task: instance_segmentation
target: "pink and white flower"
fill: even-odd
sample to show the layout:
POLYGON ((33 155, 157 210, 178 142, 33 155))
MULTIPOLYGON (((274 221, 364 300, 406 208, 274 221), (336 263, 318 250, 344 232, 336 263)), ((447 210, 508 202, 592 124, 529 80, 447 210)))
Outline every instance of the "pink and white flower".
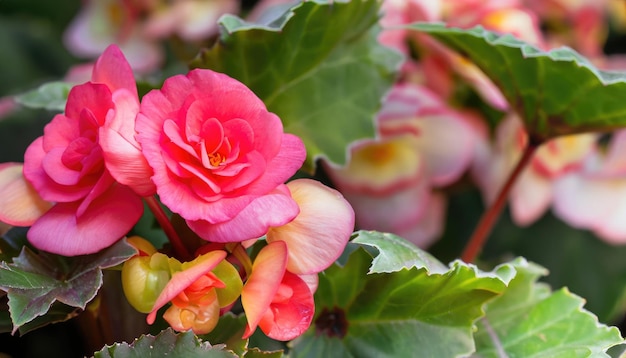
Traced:
POLYGON ((443 197, 433 192, 434 188, 445 186, 457 180, 468 167, 472 159, 474 149, 475 135, 472 128, 461 114, 451 109, 434 94, 425 88, 411 84, 399 84, 393 88, 378 116, 379 138, 355 144, 351 151, 351 158, 345 167, 338 168, 327 165, 327 170, 334 183, 354 208, 358 228, 390 232, 403 236, 421 247, 429 246, 442 231, 445 203, 443 197))
POLYGON ((110 44, 117 44, 125 53, 132 68, 138 72, 147 73, 155 70, 162 63, 164 55, 163 50, 158 42, 144 34, 141 18, 144 14, 150 12, 154 4, 150 1, 102 0, 87 0, 84 5, 65 31, 64 40, 66 47, 76 56, 86 58, 97 58, 110 44))
MULTIPOLYGON (((553 203, 554 197, 553 183, 566 174, 578 171, 586 160, 596 151, 597 134, 581 134, 556 138, 542 145, 535 153, 529 165, 522 173, 512 189, 510 195, 511 213, 514 221, 519 225, 528 225, 540 218, 553 203)), ((506 179, 511 173, 527 143, 527 136, 521 122, 517 116, 511 114, 500 123, 496 131, 496 142, 490 145, 487 141, 483 142, 484 147, 477 156, 472 171, 475 179, 482 191, 485 202, 490 203, 495 200, 506 179)))
POLYGON ((626 162, 623 154, 626 149, 626 131, 621 130, 614 133, 607 151, 595 153, 586 160, 580 170, 566 174, 556 180, 554 187, 554 213, 573 227, 590 230, 606 241, 612 244, 626 244, 626 200, 622 199, 626 197, 626 162))

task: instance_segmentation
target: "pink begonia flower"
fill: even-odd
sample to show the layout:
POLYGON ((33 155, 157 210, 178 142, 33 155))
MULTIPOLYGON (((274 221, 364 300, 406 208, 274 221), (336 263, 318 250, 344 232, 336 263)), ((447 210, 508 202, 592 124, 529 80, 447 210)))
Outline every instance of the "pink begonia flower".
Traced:
MULTIPOLYGON (((486 103, 497 109, 504 110, 508 109, 508 104, 501 92, 478 67, 466 58, 444 46, 430 37, 414 31, 403 32, 399 30, 385 30, 381 36, 381 42, 399 48, 409 59, 409 52, 406 44, 408 40, 415 44, 419 53, 419 62, 406 61, 403 68, 403 76, 411 81, 423 83, 444 98, 453 96, 457 88, 458 77, 471 85, 486 103)), ((393 25, 401 25, 409 21, 444 21, 450 26, 468 28, 479 25, 500 33, 510 33, 531 43, 541 46, 543 41, 536 16, 521 7, 519 1, 478 1, 474 0, 450 1, 443 0, 434 2, 430 11, 416 11, 415 6, 409 6, 407 2, 385 2, 390 11, 383 19, 386 28, 393 29, 393 25)), ((422 9, 428 9, 426 5, 422 4, 422 9)))
POLYGON ((403 235, 407 239, 422 247, 426 247, 434 241, 442 230, 445 205, 442 198, 433 194, 432 189, 450 184, 459 178, 471 162, 475 141, 472 127, 466 121, 462 115, 449 108, 433 93, 422 87, 411 84, 399 84, 394 87, 383 105, 378 118, 380 137, 375 140, 358 143, 351 150, 351 158, 344 168, 327 167, 328 174, 338 188, 352 205, 355 211, 358 228, 384 231, 403 235))
POLYGON ((42 199, 33 188, 31 184, 26 181, 22 173, 24 166, 20 163, 0 163, 0 222, 15 226, 30 226, 50 208, 52 204, 42 199))
POLYGON ((549 47, 566 46, 572 47, 585 56, 593 60, 603 57, 603 46, 608 33, 608 22, 605 18, 610 14, 609 0, 525 0, 525 7, 539 16, 546 25, 546 35, 549 47))
POLYGON ((350 205, 339 192, 311 179, 297 179, 287 184, 293 198, 300 208, 300 212, 294 220, 282 226, 270 228, 267 237, 267 242, 282 241, 286 243, 289 257, 287 264, 287 270, 298 275, 318 273, 330 266, 342 253, 354 229, 354 211, 350 205))
POLYGON ((165 38, 175 34, 184 40, 189 41, 196 41, 208 38, 217 34, 219 29, 217 20, 224 14, 236 14, 239 12, 240 4, 238 0, 176 0, 165 4, 161 4, 149 14, 143 30, 145 35, 152 38, 165 38))
POLYGON ((398 27, 419 21, 436 21, 440 20, 441 14, 441 0, 389 0, 383 2, 381 6, 382 17, 379 24, 384 28, 378 38, 380 43, 398 50, 408 57, 410 52, 407 42, 407 38, 409 30, 398 27))
POLYGON ((554 185, 554 211, 557 216, 575 228, 588 229, 611 244, 626 244, 626 186, 626 160, 624 156, 626 149, 626 131, 621 130, 614 133, 606 153, 599 152, 587 160, 582 170, 569 173, 559 178, 554 185))
POLYGON ((87 58, 94 58, 98 56, 111 44, 118 44, 126 55, 131 66, 136 72, 147 73, 153 71, 159 67, 163 60, 164 54, 158 42, 144 35, 140 19, 143 13, 150 10, 151 5, 136 1, 116 0, 88 0, 66 30, 64 36, 64 44, 75 56, 87 58))
POLYGON ((503 34, 511 34, 517 38, 534 45, 543 47, 543 37, 540 29, 538 16, 533 12, 529 10, 518 0, 492 0, 486 1, 478 0, 464 0, 458 1, 448 0, 444 0, 444 18, 449 25, 453 27, 469 28, 480 25, 489 30, 503 34))
POLYGON ((138 136, 144 155, 154 170, 153 180, 163 204, 184 218, 191 229, 204 239, 213 242, 235 242, 263 236, 270 227, 283 225, 295 218, 299 210, 283 183, 301 167, 306 155, 303 142, 296 136, 284 133, 281 121, 275 114, 268 112, 263 102, 245 85, 226 75, 203 69, 196 69, 185 75, 173 76, 166 80, 161 90, 153 90, 144 96, 136 125, 138 136))
POLYGON ((506 110, 509 106, 504 96, 494 83, 472 62, 453 51, 431 38, 427 37, 421 37, 420 45, 424 48, 426 55, 421 59, 418 67, 425 83, 428 88, 435 90, 438 95, 444 98, 448 98, 452 96, 458 83, 455 77, 459 77, 471 86, 486 103, 499 110, 506 110))
POLYGON ((275 241, 270 243, 260 251, 254 261, 251 274, 243 288, 241 295, 242 304, 248 321, 243 338, 248 338, 255 330, 257 326, 269 337, 277 340, 286 341, 296 338, 306 331, 310 325, 314 314, 314 306, 313 296, 306 282, 298 276, 286 270, 287 266, 288 250, 287 245, 282 241, 275 241))
POLYGON ((44 130, 44 135, 36 139, 26 150, 23 174, 43 200, 57 203, 33 224, 28 233, 28 238, 38 249, 69 256, 92 253, 109 246, 124 236, 138 220, 143 210, 141 198, 135 191, 143 195, 154 193, 154 188, 149 179, 151 173, 134 138, 134 131, 132 127, 138 110, 138 99, 134 79, 130 68, 119 48, 112 44, 95 63, 91 82, 73 87, 68 96, 65 113, 56 115, 44 130))
POLYGON ((173 302, 164 314, 164 318, 175 330, 180 331, 192 330, 195 334, 205 334, 211 332, 217 323, 219 318, 220 306, 216 289, 226 288, 225 284, 211 271, 217 267, 219 263, 226 258, 227 252, 218 249, 205 254, 188 263, 184 263, 181 271, 175 272, 157 298, 151 311, 147 317, 148 324, 153 324, 156 318, 157 311, 168 303, 173 302))
MULTIPOLYGON (((593 154, 596 149, 597 136, 593 134, 581 134, 556 138, 542 145, 535 153, 529 165, 522 173, 513 187, 510 194, 510 204, 513 220, 519 225, 528 225, 540 218, 553 202, 553 184, 555 180, 569 172, 578 170, 586 158, 593 154)), ((476 158, 472 172, 475 179, 482 191, 485 202, 490 203, 494 201, 499 191, 517 163, 526 144, 527 137, 521 122, 517 116, 511 114, 501 122, 496 130, 496 141, 491 148, 488 144, 476 158)))

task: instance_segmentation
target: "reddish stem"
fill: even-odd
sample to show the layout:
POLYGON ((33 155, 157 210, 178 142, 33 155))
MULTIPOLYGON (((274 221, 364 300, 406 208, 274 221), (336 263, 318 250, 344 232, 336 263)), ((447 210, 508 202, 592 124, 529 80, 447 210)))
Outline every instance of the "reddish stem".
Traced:
POLYGON ((482 216, 476 228, 466 246, 461 256, 462 260, 468 263, 474 262, 478 254, 482 249, 486 241, 502 211, 507 201, 510 192, 514 184, 524 168, 527 166, 538 146, 535 144, 529 143, 524 150, 521 157, 513 171, 509 176, 506 182, 498 194, 495 201, 482 216))
POLYGON ((163 210, 163 209, 157 199, 153 196, 144 198, 148 206, 168 238, 177 256, 186 261, 191 259, 191 255, 173 227, 170 220, 163 210))

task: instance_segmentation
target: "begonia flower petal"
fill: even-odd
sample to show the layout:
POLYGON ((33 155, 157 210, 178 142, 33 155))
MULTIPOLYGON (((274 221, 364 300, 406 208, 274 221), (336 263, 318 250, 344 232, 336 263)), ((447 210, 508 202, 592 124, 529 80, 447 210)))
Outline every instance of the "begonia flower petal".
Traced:
POLYGON ((216 326, 219 320, 220 308, 215 289, 211 289, 206 295, 205 299, 210 301, 210 303, 202 306, 193 305, 189 305, 185 308, 181 308, 173 304, 166 311, 162 316, 175 331, 185 331, 190 330, 197 334, 206 334, 211 332, 216 326))
POLYGON ((319 275, 316 273, 314 274, 298 275, 307 285, 311 293, 314 294, 316 291, 318 287, 319 283, 319 275))
POLYGON ((415 221, 406 223, 402 226, 397 227, 391 232, 411 242, 420 248, 425 249, 429 247, 441 237, 445 226, 446 202, 446 197, 440 193, 433 192, 430 196, 427 202, 427 209, 419 219, 415 221))
POLYGON ((510 203, 511 215, 514 221, 517 225, 524 226, 531 224, 541 217, 548 209, 552 201, 553 191, 551 181, 544 177, 538 175, 532 171, 524 171, 510 193, 510 203))
POLYGON ((300 208, 283 185, 278 188, 269 194, 258 197, 252 201, 242 209, 238 213, 233 219, 219 223, 214 224, 203 220, 193 221, 188 221, 189 227, 201 237, 206 240, 213 242, 237 242, 260 237, 266 234, 271 227, 284 225, 293 220, 300 213, 300 208))
POLYGON ((244 286, 241 295, 241 299, 248 323, 243 336, 244 339, 252 335, 265 313, 269 308, 272 301, 277 292, 285 272, 287 261, 287 247, 285 243, 281 241, 276 241, 269 244, 260 251, 253 263, 252 272, 244 286))
MULTIPOLYGON (((75 86, 69 92, 64 115, 76 122, 81 116, 82 111, 90 111, 97 122, 92 125, 103 125, 108 111, 114 106, 111 97, 112 91, 106 85, 87 82, 87 83, 75 86)), ((54 132, 60 132, 54 128, 54 132)))
POLYGON ((604 220, 610 215, 616 204, 615 198, 622 192, 626 190, 619 181, 602 181, 588 180, 583 176, 572 173, 559 178, 554 184, 554 199, 553 208, 555 215, 561 218, 569 224, 576 228, 596 228, 601 227, 604 220))
POLYGON ((418 150, 425 159, 424 161, 433 184, 438 186, 447 185, 457 180, 468 167, 471 162, 475 140, 472 129, 459 114, 451 111, 444 110, 431 113, 424 113, 422 118, 418 120, 417 124, 422 134, 418 138, 418 150))
POLYGON ((28 239, 33 245, 42 250, 66 256, 73 256, 94 253, 113 244, 124 236, 140 218, 143 212, 143 205, 140 198, 133 193, 129 188, 118 185, 114 185, 92 202, 78 220, 76 214, 81 202, 58 203, 37 220, 29 230, 27 235, 28 239))
POLYGON ((157 298, 151 311, 147 317, 147 323, 151 324, 155 321, 157 311, 168 303, 201 277, 213 270, 220 262, 226 258, 227 253, 222 250, 215 250, 202 255, 190 262, 185 263, 185 268, 181 271, 174 273, 171 278, 157 298))
POLYGON ((128 90, 136 99, 138 95, 133 72, 123 53, 117 45, 109 45, 100 56, 94 64, 91 81, 95 83, 100 83, 104 84, 113 92, 120 89, 128 90))
POLYGON ((300 208, 300 212, 293 221, 281 226, 271 228, 267 234, 267 242, 282 241, 287 244, 289 259, 287 265, 288 270, 296 274, 310 274, 319 272, 330 266, 342 253, 354 229, 354 212, 351 206, 339 192, 317 181, 309 179, 297 179, 287 184, 293 198, 300 208))
POLYGON ((113 177, 120 183, 131 187, 138 195, 149 196, 155 193, 156 189, 150 178, 153 174, 152 169, 148 164, 135 137, 135 119, 140 107, 136 96, 122 88, 113 94, 113 101, 115 105, 115 113, 107 119, 104 126, 99 129, 99 141, 107 168, 113 177))
POLYGON ((0 222, 16 226, 30 226, 50 208, 52 204, 42 199, 22 174, 23 166, 21 163, 2 163, 0 166, 0 222))
POLYGON ((62 185, 52 180, 45 172, 43 162, 47 154, 43 149, 44 137, 39 137, 32 142, 27 148, 24 156, 25 160, 23 172, 25 177, 43 199, 52 202, 71 202, 79 199, 83 197, 90 191, 90 185, 74 185, 68 190, 67 186, 62 185))
POLYGON ((352 148, 350 161, 343 168, 336 168, 330 167, 328 171, 331 178, 340 190, 358 191, 378 194, 382 195, 417 182, 424 176, 424 163, 422 157, 415 147, 416 143, 415 138, 411 135, 404 135, 391 138, 386 138, 379 141, 370 141, 357 144, 352 148))
POLYGON ((68 49, 75 55, 81 57, 95 57, 101 54, 112 43, 118 43, 124 52, 127 59, 133 69, 142 73, 150 72, 156 69, 163 60, 163 51, 159 43, 145 36, 138 22, 129 14, 136 13, 142 9, 133 9, 129 7, 137 6, 139 2, 113 1, 88 1, 66 29, 63 40, 68 49), (119 26, 119 21, 123 21, 125 26, 119 26))
POLYGON ((410 224, 419 222, 429 208, 428 203, 432 194, 426 180, 422 180, 409 187, 399 189, 391 193, 383 195, 378 195, 353 191, 344 191, 344 195, 354 209, 356 216, 357 227, 368 230, 375 230, 394 233, 410 224))
POLYGON ((314 314, 315 305, 312 294, 307 285, 299 276, 287 271, 284 276, 280 285, 290 291, 291 296, 286 299, 272 302, 270 309, 266 311, 259 323, 259 328, 269 337, 276 340, 285 341, 291 340, 299 336, 309 328, 314 314))

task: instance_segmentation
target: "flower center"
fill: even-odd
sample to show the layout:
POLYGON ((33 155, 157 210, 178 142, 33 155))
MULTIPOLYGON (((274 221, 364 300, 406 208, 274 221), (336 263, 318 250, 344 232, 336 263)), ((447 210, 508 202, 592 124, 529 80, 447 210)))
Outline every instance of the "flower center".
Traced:
POLYGON ((211 166, 216 167, 224 163, 225 163, 226 159, 227 158, 220 153, 213 153, 208 155, 211 166))

